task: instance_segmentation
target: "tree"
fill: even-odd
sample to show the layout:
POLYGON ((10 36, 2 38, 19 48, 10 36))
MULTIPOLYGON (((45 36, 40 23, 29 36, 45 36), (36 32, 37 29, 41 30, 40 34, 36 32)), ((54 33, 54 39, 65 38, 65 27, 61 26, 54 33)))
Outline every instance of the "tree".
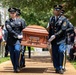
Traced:
POLYGON ((27 23, 27 25, 32 24, 36 24, 41 25, 45 27, 46 27, 50 17, 52 14, 53 5, 58 4, 62 4, 66 12, 65 13, 66 17, 67 15, 69 19, 70 17, 70 19, 74 25, 76 23, 74 15, 75 17, 76 13, 76 6, 75 2, 76 4, 76 0, 1 0, 3 4, 3 6, 6 6, 13 7, 13 6, 21 9, 22 13, 22 17, 25 18, 25 19, 27 23))

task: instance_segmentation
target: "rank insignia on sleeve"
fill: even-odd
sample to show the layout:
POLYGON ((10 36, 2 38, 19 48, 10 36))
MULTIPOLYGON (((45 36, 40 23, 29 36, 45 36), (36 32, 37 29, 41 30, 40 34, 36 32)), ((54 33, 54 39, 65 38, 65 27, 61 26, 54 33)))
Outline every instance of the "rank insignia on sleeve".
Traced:
POLYGON ((7 28, 10 28, 9 24, 8 26, 7 24, 7 28))

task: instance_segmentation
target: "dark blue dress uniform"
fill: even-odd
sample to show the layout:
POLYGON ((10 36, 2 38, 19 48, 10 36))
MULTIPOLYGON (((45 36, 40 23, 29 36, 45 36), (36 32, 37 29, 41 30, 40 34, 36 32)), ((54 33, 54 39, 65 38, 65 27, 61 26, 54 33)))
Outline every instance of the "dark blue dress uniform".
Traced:
MULTIPOLYGON (((63 63, 64 53, 63 52, 65 51, 66 47, 66 32, 73 30, 73 26, 66 18, 66 17, 59 15, 61 16, 58 16, 57 21, 55 17, 57 16, 53 16, 51 17, 48 25, 49 25, 49 38, 53 35, 55 35, 55 39, 52 41, 51 42, 52 46, 52 50, 53 62, 54 68, 57 70, 61 70, 63 67, 63 63)), ((61 8, 57 6, 55 6, 57 10, 60 10, 61 8)))
MULTIPOLYGON (((23 20, 18 18, 14 19, 11 18, 5 22, 5 25, 8 32, 7 43, 9 45, 8 49, 9 47, 11 61, 12 61, 14 71, 17 72, 17 71, 19 67, 19 59, 21 47, 20 41, 21 43, 21 38, 18 38, 18 35, 22 35, 22 31, 25 27, 25 22, 21 21, 23 20)), ((15 9, 13 8, 11 8, 7 11, 11 12, 15 11, 14 12, 16 11, 16 7, 15 9)))
MULTIPOLYGON (((20 68, 25 67, 25 47, 23 46, 21 46, 20 56, 19 60, 20 66, 20 68)), ((25 20, 20 18, 21 12, 19 8, 16 8, 16 15, 18 18, 19 19, 22 21, 22 25, 26 25, 25 22, 25 20)))

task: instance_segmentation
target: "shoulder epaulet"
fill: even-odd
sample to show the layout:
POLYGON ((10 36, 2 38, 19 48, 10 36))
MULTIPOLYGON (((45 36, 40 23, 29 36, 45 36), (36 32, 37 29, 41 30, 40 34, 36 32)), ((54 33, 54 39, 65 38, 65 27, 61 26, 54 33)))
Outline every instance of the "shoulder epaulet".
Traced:
POLYGON ((50 21, 53 21, 51 20, 55 19, 55 16, 51 16, 53 17, 50 17, 50 21))
POLYGON ((64 16, 61 16, 62 19, 68 19, 64 16))

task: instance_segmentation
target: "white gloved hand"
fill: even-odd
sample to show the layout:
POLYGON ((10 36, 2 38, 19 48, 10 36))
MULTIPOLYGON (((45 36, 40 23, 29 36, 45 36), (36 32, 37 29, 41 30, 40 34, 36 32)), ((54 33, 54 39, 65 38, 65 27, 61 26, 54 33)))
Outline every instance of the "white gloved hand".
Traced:
POLYGON ((22 39, 23 37, 23 35, 18 35, 18 39, 22 39))
POLYGON ((51 48, 51 43, 48 43, 47 46, 48 50, 52 49, 51 48))
POLYGON ((48 41, 49 42, 53 41, 55 39, 55 35, 52 35, 48 41))

